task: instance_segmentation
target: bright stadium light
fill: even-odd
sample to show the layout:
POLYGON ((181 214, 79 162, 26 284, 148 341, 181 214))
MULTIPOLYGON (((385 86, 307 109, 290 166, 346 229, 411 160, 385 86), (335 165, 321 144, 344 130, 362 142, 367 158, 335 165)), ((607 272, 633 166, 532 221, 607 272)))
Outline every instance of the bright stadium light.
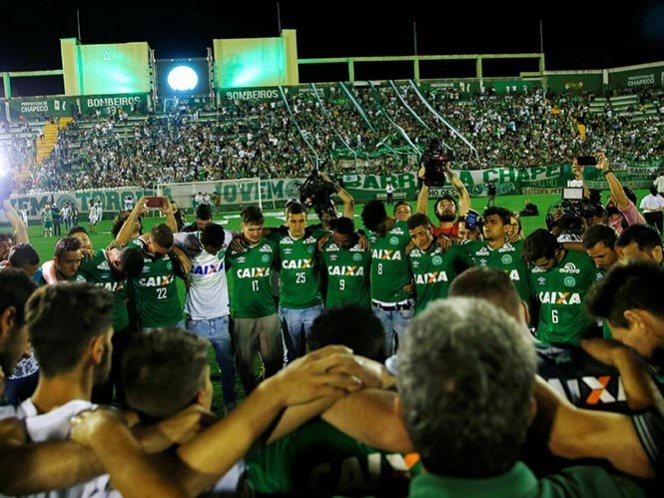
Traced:
POLYGON ((187 91, 194 90, 198 83, 199 78, 195 71, 191 67, 185 66, 177 66, 169 72, 167 80, 171 89, 175 91, 187 91))

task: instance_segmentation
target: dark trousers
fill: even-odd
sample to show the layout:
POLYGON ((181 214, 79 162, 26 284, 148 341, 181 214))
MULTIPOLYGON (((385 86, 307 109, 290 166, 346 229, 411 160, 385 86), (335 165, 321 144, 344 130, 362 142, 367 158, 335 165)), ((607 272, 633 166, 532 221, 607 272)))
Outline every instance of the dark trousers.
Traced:
POLYGON ((644 217, 648 225, 650 225, 654 227, 658 230, 661 236, 663 229, 664 213, 660 211, 658 212, 644 213, 644 217))
POLYGON ((265 377, 269 377, 279 371, 284 366, 283 340, 281 321, 277 313, 256 319, 233 319, 233 340, 235 351, 237 370, 247 396, 257 385, 261 381, 255 377, 255 360, 259 352, 265 368, 265 377))

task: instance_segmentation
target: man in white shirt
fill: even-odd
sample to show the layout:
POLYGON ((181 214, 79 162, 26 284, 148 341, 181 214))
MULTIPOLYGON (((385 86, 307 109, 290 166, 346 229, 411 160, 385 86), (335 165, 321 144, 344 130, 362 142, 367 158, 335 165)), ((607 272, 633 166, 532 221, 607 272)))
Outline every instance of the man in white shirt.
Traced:
MULTIPOLYGON (((106 379, 110 373, 112 346, 111 339, 113 333, 112 322, 113 296, 108 290, 85 283, 40 287, 27 302, 25 310, 26 326, 41 367, 41 373, 38 386, 33 396, 18 407, 18 417, 24 420, 26 432, 31 442, 62 441, 68 437, 71 431, 71 417, 86 409, 95 408, 90 401, 93 385, 106 379)), ((71 479, 63 488, 31 495, 36 498, 76 498, 81 496, 86 482, 79 477, 71 479)), ((147 465, 146 470, 159 475, 174 490, 181 490, 181 486, 175 479, 143 459, 141 451, 140 460, 147 465)), ((88 457, 88 464, 93 468, 88 472, 89 478, 100 473, 95 459, 88 457)), ((81 474, 81 469, 67 467, 67 473, 60 470, 60 474, 76 473, 81 474)), ((48 460, 42 472, 50 471, 47 465, 54 465, 53 461, 48 460)), ((172 496, 184 497, 184 492, 172 496)))
POLYGON ((656 187, 659 194, 664 196, 664 172, 660 172, 658 176, 654 181, 653 183, 655 187, 656 187))
POLYGON ((393 202, 393 196, 395 191, 394 187, 391 182, 388 182, 386 186, 386 193, 387 199, 386 203, 390 206, 393 202))
POLYGON ((187 274, 186 279, 188 289, 185 303, 186 323, 187 330, 206 338, 212 343, 222 378, 222 390, 227 413, 235 408, 236 398, 235 389, 235 369, 234 352, 229 327, 229 294, 224 262, 225 252, 232 239, 232 233, 224 230, 222 226, 209 222, 201 231, 175 234, 175 243, 189 256, 192 266, 191 271, 187 274))
MULTIPOLYGON (((643 198, 640 204, 640 209, 643 211, 646 222, 650 225, 658 229, 661 235, 662 232, 664 216, 664 197, 658 193, 656 186, 650 186, 650 193, 643 198)), ((661 176, 657 179, 664 178, 664 176, 661 176)))

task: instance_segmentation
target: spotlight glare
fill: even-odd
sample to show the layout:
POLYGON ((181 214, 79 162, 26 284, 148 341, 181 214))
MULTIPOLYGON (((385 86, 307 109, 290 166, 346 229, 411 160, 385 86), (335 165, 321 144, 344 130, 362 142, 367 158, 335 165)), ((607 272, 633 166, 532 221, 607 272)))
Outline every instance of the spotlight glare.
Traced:
POLYGON ((167 80, 171 89, 175 91, 187 91, 194 90, 198 84, 199 79, 197 74, 191 67, 185 66, 177 66, 169 72, 167 80))

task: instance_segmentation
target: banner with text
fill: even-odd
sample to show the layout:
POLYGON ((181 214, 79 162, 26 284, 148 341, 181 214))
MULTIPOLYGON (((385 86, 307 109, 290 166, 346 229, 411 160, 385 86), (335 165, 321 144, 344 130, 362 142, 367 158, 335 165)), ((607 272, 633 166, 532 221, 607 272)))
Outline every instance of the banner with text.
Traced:
POLYGON ((76 103, 76 97, 40 97, 38 98, 15 98, 9 99, 9 105, 10 117, 12 121, 18 121, 22 118, 28 120, 41 118, 42 116, 57 117, 72 117, 76 103))
MULTIPOLYGON (((166 195, 184 209, 191 209, 193 197, 197 192, 208 192, 213 198, 213 202, 221 210, 235 210, 249 204, 258 204, 260 199, 265 209, 282 207, 288 199, 299 198, 299 190, 305 178, 289 178, 285 179, 246 179, 230 181, 206 182, 161 185, 155 189, 145 189, 138 187, 48 193, 37 193, 12 196, 11 203, 16 209, 27 208, 30 221, 39 220, 41 211, 46 204, 55 204, 59 209, 67 201, 75 204, 81 213, 79 217, 81 221, 87 220, 88 200, 101 200, 106 218, 112 217, 124 207, 124 198, 131 197, 135 202, 143 196, 166 195)), ((484 196, 489 182, 496 184, 497 194, 519 193, 522 188, 561 188, 573 177, 570 164, 543 167, 523 168, 497 168, 478 170, 459 170, 455 171, 472 196, 484 196)), ((415 171, 383 175, 345 174, 342 178, 344 188, 358 201, 362 203, 384 195, 388 183, 392 184, 396 193, 403 193, 411 200, 416 197, 418 181, 415 171)), ((658 165, 651 166, 615 167, 616 174, 623 184, 639 188, 649 185, 658 165)), ((596 170, 591 169, 584 174, 589 186, 603 189, 608 188, 604 179, 596 170)), ((448 184, 444 188, 430 188, 430 197, 440 196, 443 192, 454 192, 454 188, 448 184)), ((0 222, 7 222, 4 213, 0 210, 0 222)))
MULTIPOLYGON (((156 191, 152 189, 143 189, 139 187, 126 187, 117 189, 105 189, 63 192, 54 192, 36 193, 21 195, 13 195, 10 200, 16 211, 23 208, 27 210, 29 221, 41 220, 40 213, 46 204, 62 208, 65 202, 73 203, 78 209, 80 213, 79 218, 80 223, 87 222, 88 204, 89 200, 100 199, 106 217, 113 216, 123 209, 125 197, 130 197, 135 201, 144 196, 156 195, 156 191)), ((7 222, 4 211, 0 211, 0 222, 7 222)))
POLYGON ((609 84, 615 88, 639 89, 643 87, 653 86, 664 87, 664 65, 637 69, 617 70, 609 70, 609 84))
POLYGON ((148 94, 142 93, 138 94, 106 95, 95 95, 78 97, 80 104, 80 113, 85 116, 99 112, 103 116, 107 116, 116 115, 120 109, 130 115, 145 115, 148 111, 148 94))

